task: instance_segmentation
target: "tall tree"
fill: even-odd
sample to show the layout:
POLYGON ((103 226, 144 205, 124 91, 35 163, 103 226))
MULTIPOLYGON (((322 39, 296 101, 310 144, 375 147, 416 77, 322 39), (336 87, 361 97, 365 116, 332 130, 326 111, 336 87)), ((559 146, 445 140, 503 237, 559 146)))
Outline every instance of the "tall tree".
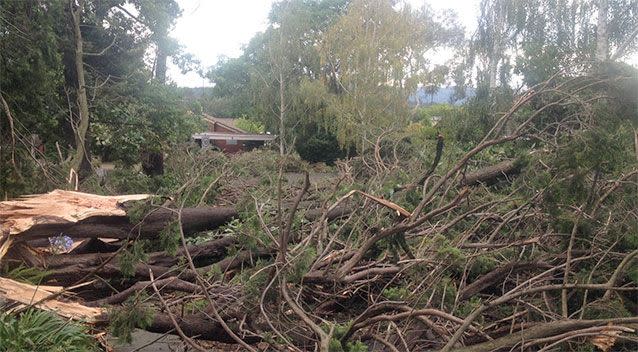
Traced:
POLYGON ((413 94, 420 83, 426 83, 430 71, 425 54, 428 50, 450 44, 461 34, 450 17, 446 17, 442 20, 435 18, 434 13, 427 7, 417 11, 406 5, 398 9, 393 1, 383 0, 366 1, 356 0, 351 3, 346 14, 327 32, 322 47, 322 62, 329 71, 335 86, 335 109, 339 111, 336 123, 337 138, 343 144, 356 144, 361 151, 375 141, 370 138, 395 125, 401 125, 407 121, 408 97, 413 94))
POLYGON ((638 6, 634 0, 584 0, 580 1, 560 0, 524 0, 520 1, 482 0, 481 5, 481 13, 478 19, 478 29, 472 40, 467 70, 472 71, 477 66, 485 74, 484 78, 478 77, 477 81, 491 88, 498 84, 498 76, 507 86, 513 73, 522 75, 524 83, 531 86, 548 78, 560 70, 569 69, 573 71, 584 64, 593 61, 618 60, 635 51, 638 34, 638 6), (479 65, 473 65, 476 58, 479 65))
POLYGON ((598 0, 598 16, 596 33, 597 37, 596 42, 596 60, 601 61, 606 61, 609 56, 609 45, 608 22, 609 3, 608 0, 598 0))
POLYGON ((76 151, 71 166, 76 172, 86 175, 90 165, 90 161, 87 135, 90 121, 89 112, 89 107, 86 89, 86 83, 84 67, 84 46, 82 34, 80 26, 85 4, 84 0, 69 0, 69 13, 71 17, 73 34, 74 50, 73 62, 77 79, 76 91, 77 107, 77 119, 73 119, 72 123, 74 128, 76 147, 76 151))
MULTIPOLYGON (((305 109, 299 106, 297 96, 299 84, 304 79, 317 80, 323 75, 318 49, 320 43, 326 30, 344 11, 348 2, 344 0, 288 0, 275 3, 269 16, 270 24, 268 28, 251 39, 240 58, 222 60, 206 74, 215 84, 214 93, 216 101, 232 107, 230 113, 236 116, 244 114, 261 118, 269 131, 275 131, 279 136, 279 149, 281 153, 286 152, 294 139, 293 127, 298 125, 305 109)), ((222 107, 222 113, 229 111, 222 107)))

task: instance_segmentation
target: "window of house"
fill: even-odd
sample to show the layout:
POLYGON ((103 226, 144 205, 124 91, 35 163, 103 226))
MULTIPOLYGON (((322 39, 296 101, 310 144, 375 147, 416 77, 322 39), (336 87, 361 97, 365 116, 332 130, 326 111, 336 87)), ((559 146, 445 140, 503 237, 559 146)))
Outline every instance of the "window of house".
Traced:
POLYGON ((226 140, 226 144, 229 145, 237 145, 237 140, 229 139, 231 140, 226 140))

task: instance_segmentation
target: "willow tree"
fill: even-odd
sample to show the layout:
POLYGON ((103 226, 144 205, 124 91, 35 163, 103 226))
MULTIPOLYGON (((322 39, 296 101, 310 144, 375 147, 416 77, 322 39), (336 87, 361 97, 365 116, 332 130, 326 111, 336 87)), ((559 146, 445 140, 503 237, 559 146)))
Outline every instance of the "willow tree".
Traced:
POLYGON ((335 94, 334 107, 338 112, 334 122, 339 142, 343 145, 356 145, 360 151, 375 142, 372 137, 378 135, 380 131, 405 124, 408 116, 408 98, 424 80, 428 71, 427 50, 451 43, 460 34, 449 17, 440 22, 429 9, 413 10, 408 4, 397 9, 393 1, 385 0, 364 1, 358 0, 350 4, 347 14, 341 17, 327 33, 321 47, 322 63, 329 74, 335 94))

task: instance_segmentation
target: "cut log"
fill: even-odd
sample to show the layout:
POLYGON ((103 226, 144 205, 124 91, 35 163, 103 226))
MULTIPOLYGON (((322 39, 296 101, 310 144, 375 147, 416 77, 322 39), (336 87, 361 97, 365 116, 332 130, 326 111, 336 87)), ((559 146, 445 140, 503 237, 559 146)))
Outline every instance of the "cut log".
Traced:
MULTIPOLYGON (((122 203, 127 201, 147 199, 150 195, 105 196, 57 190, 46 194, 25 197, 19 200, 0 202, 0 223, 1 239, 0 258, 4 255, 12 242, 22 242, 64 234, 72 237, 89 238, 101 237, 122 239, 134 237, 151 238, 157 237, 166 226, 177 219, 177 213, 169 209, 156 209, 147 214, 140 223, 132 223, 122 203)), ((182 208, 182 225, 185 233, 190 234, 216 228, 237 216, 237 212, 231 207, 182 208)))
MULTIPOLYGON (((126 289, 114 295, 101 299, 86 303, 87 306, 93 307, 97 307, 116 304, 124 302, 127 298, 138 292, 144 291, 151 288, 152 282, 150 281, 138 281, 133 285, 126 289)), ((171 277, 163 279, 157 280, 154 282, 158 288, 163 291, 178 291, 182 292, 193 293, 199 290, 200 286, 180 279, 176 277, 171 277)))
MULTIPOLYGON (((69 285, 74 283, 80 278, 87 276, 98 276, 102 278, 122 278, 122 273, 120 264, 110 262, 100 266, 93 266, 73 265, 52 270, 47 272, 46 279, 48 283, 53 283, 63 285, 69 285)), ((148 270, 151 269, 158 276, 165 276, 171 274, 176 274, 172 268, 160 266, 150 265, 143 263, 138 263, 133 268, 132 277, 129 277, 131 281, 145 280, 149 279, 149 275, 148 270)), ((184 280, 194 282, 197 276, 188 269, 180 273, 179 277, 184 280)), ((108 294, 108 292, 103 293, 108 294)))
MULTIPOLYGON (((117 278, 122 277, 121 269, 116 259, 102 266, 98 259, 109 259, 104 257, 113 254, 96 254, 94 255, 72 256, 62 255, 48 263, 56 267, 48 267, 47 278, 48 282, 54 282, 58 284, 72 284, 79 276, 94 275, 106 278, 117 278), (77 263, 72 263, 74 257, 82 257, 77 263)), ((202 263, 210 265, 196 268, 200 275, 204 275, 214 269, 224 273, 246 266, 253 266, 256 260, 272 257, 275 253, 274 249, 265 248, 252 251, 248 250, 240 251, 235 255, 222 259, 227 250, 220 248, 219 256, 207 258, 211 265, 203 260, 208 254, 196 251, 190 252, 200 256, 192 256, 196 265, 202 263)), ((151 268, 156 276, 171 274, 171 266, 176 264, 180 256, 170 257, 163 252, 158 252, 150 255, 147 263, 139 263, 134 266, 132 280, 147 280, 149 276, 148 272, 151 268), (152 258, 160 253, 164 256, 152 258)), ((195 282, 198 274, 189 269, 179 271, 179 278, 186 281, 195 282)), ((208 248, 213 248, 212 244, 219 245, 229 241, 226 237, 219 240, 209 242, 208 248)))

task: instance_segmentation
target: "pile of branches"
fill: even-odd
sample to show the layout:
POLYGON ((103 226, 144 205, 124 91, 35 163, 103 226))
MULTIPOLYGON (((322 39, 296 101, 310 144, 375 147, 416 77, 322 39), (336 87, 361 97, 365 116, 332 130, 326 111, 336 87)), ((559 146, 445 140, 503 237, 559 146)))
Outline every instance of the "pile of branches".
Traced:
POLYGON ((284 185, 282 170, 271 193, 242 208, 186 208, 169 200, 136 218, 126 209, 125 214, 92 216, 79 221, 51 222, 4 235, 4 243, 13 245, 3 260, 44 269, 42 284, 66 287, 35 302, 21 302, 21 309, 32 305, 46 310, 46 302, 54 300, 101 308, 94 324, 130 321, 148 331, 177 333, 193 350, 206 350, 205 340, 234 344, 244 350, 321 351, 445 351, 548 350, 569 344, 591 344, 606 352, 613 347, 630 350, 638 347, 635 331, 638 326, 637 285, 627 274, 634 268, 638 250, 629 240, 638 223, 637 190, 638 167, 636 160, 608 173, 598 166, 578 175, 573 169, 557 169, 564 136, 574 137, 594 124, 589 106, 594 100, 583 100, 581 94, 604 81, 580 78, 545 82, 520 95, 508 110, 500 114, 482 140, 459 156, 446 156, 443 137, 436 138, 429 163, 410 171, 411 182, 386 186, 408 166, 397 155, 398 138, 392 152, 384 152, 384 138, 379 138, 372 153, 339 165, 339 173, 327 189, 311 183, 307 173, 302 185, 284 185), (63 233, 87 240, 65 255, 38 252, 38 241, 54 233, 63 233), (486 166, 475 162, 492 147, 512 143, 529 146, 527 155, 504 159, 486 166), (161 250, 136 256, 135 244, 141 239, 158 239, 165 235, 172 228, 180 247, 174 251, 161 250), (188 237, 232 221, 243 226, 227 226, 206 242, 191 245, 188 237), (573 184, 578 176, 586 186, 580 198, 571 190, 559 195, 562 186, 573 184), (558 108, 577 112, 548 123, 542 119, 558 108))

